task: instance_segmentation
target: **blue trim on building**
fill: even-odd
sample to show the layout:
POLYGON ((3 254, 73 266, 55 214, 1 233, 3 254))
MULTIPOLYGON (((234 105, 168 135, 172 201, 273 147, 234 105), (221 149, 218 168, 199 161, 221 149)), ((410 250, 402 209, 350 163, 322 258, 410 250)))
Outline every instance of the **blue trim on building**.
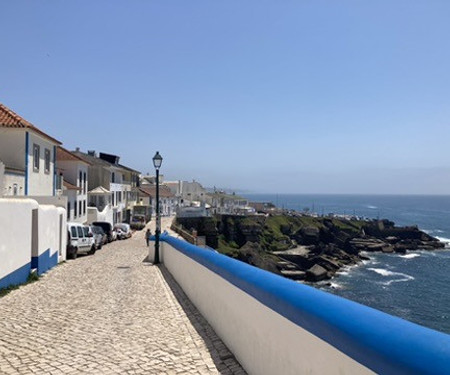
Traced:
POLYGON ((28 169, 29 155, 29 132, 26 132, 25 135, 25 191, 24 193, 26 197, 28 194, 28 182, 29 178, 28 174, 29 168, 28 169))
POLYGON ((21 284, 27 281, 28 278, 31 271, 31 265, 32 264, 28 263, 21 267, 2 278, 0 280, 0 289, 6 288, 10 286, 17 285, 21 284))
POLYGON ((41 254, 37 257, 32 257, 31 262, 31 267, 37 269, 37 274, 40 275, 46 272, 50 269, 54 267, 58 262, 58 254, 57 250, 53 255, 50 256, 50 249, 47 249, 46 251, 41 254))
POLYGON ((376 372, 386 374, 446 374, 450 368, 450 336, 390 315, 374 309, 287 279, 209 250, 203 249, 167 235, 162 235, 161 240, 166 242, 185 255, 209 269, 287 319, 325 341, 358 362, 376 372))
POLYGON ((53 168, 54 166, 53 175, 53 196, 57 195, 56 194, 56 146, 53 146, 53 168))

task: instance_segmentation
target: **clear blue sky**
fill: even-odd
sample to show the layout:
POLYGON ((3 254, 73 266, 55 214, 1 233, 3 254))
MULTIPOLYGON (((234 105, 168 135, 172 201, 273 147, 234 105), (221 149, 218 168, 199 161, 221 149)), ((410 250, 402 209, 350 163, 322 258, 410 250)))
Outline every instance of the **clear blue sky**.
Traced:
POLYGON ((195 179, 207 186, 231 187, 259 192, 294 193, 450 193, 450 1, 397 1, 273 0, 173 1, 167 0, 23 1, 3 1, 1 5, 0 101, 72 149, 77 147, 120 154, 122 163, 146 173, 153 171, 151 158, 158 149, 164 158, 162 172, 170 179, 195 179))

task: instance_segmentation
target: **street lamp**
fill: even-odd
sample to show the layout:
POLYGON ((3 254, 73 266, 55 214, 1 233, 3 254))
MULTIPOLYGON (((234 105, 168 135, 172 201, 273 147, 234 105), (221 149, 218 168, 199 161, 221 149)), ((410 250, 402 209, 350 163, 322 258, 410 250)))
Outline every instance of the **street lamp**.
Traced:
POLYGON ((153 158, 153 163, 156 170, 156 218, 155 241, 155 249, 154 260, 153 264, 159 264, 159 243, 161 227, 160 219, 159 196, 159 169, 161 166, 163 160, 158 151, 153 158))

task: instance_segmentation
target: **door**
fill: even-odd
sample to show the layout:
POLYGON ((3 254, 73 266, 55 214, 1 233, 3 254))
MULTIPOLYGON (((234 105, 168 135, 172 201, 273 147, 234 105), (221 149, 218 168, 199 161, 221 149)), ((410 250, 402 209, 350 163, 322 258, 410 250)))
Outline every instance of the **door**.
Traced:
POLYGON ((77 226, 78 238, 78 244, 79 250, 84 251, 88 251, 89 249, 89 244, 88 242, 89 238, 84 236, 84 231, 82 226, 77 226))

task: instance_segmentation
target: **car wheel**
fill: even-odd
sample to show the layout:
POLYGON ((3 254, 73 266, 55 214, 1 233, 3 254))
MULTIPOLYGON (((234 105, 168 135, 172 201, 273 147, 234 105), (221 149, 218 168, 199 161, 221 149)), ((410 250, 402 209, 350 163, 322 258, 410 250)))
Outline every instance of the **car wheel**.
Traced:
POLYGON ((91 255, 95 254, 96 250, 96 248, 94 244, 91 249, 88 253, 90 255, 91 255))
POLYGON ((78 254, 77 252, 77 248, 73 248, 71 251, 70 256, 71 259, 76 259, 78 254))

